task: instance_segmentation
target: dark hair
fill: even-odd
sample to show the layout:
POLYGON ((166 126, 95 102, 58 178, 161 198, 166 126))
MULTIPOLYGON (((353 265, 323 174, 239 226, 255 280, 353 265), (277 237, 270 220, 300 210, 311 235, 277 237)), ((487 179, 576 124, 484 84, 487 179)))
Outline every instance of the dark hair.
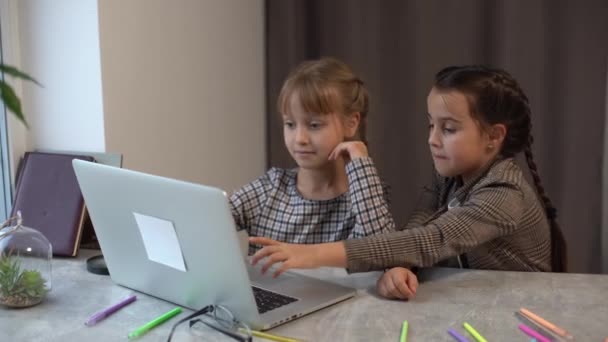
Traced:
POLYGON ((483 126, 498 124, 505 124, 507 132, 499 154, 505 157, 512 157, 518 153, 523 151, 537 190, 538 194, 542 200, 551 229, 551 237, 552 271, 557 272, 565 272, 567 259, 565 239, 556 221, 557 211, 546 194, 541 182, 537 166, 534 161, 531 147, 533 143, 531 113, 528 99, 517 82, 510 74, 503 70, 484 66, 474 65, 472 66, 455 66, 444 68, 436 74, 434 87, 439 90, 455 90, 461 92, 467 97, 471 114, 483 126))
POLYGON ((283 114, 289 113, 291 97, 295 94, 299 95, 299 100, 303 109, 310 113, 325 114, 336 112, 346 115, 356 112, 360 112, 360 121, 357 133, 360 140, 366 143, 366 124, 369 105, 369 96, 361 79, 357 77, 349 66, 337 59, 329 57, 325 57, 318 60, 305 61, 296 67, 284 82, 277 101, 278 111, 283 114))

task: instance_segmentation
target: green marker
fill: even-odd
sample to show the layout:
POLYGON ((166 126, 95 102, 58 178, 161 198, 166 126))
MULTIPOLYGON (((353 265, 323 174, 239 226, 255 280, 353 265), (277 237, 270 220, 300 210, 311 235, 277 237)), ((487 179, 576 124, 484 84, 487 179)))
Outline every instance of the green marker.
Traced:
POLYGON ((408 321, 406 319, 403 323, 402 328, 400 339, 400 342, 407 342, 408 325, 408 321))
POLYGON ((128 334, 128 338, 131 339, 142 335, 153 328, 161 324, 179 314, 183 311, 178 307, 160 316, 140 327, 128 334))
POLYGON ((468 323, 464 321, 463 325, 465 329, 466 330, 474 337, 477 342, 486 342, 488 341, 468 323))

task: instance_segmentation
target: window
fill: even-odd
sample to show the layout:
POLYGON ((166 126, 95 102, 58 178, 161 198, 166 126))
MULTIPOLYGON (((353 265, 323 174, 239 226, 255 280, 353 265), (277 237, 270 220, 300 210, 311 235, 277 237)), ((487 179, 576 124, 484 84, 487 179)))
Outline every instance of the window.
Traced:
MULTIPOLYGON (((10 169, 10 162, 7 126, 7 110, 3 103, 0 103, 0 219, 3 223, 10 213, 12 200, 12 190, 10 169)), ((8 31, 8 25, 9 5, 8 0, 0 0, 0 62, 4 63, 6 54, 5 49, 8 44, 4 44, 7 36, 5 32, 8 31)))

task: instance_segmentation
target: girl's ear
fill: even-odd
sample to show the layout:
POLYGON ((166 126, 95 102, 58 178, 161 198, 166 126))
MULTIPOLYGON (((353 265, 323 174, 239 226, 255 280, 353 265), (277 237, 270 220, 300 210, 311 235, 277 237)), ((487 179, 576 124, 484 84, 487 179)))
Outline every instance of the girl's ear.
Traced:
POLYGON ((349 139, 355 137, 358 131, 359 123, 360 125, 361 114, 358 112, 354 112, 349 114, 348 114, 345 119, 345 137, 349 139))
POLYGON ((499 151, 506 136, 507 132, 507 127, 503 124, 495 124, 490 127, 488 132, 489 144, 489 149, 497 148, 499 151))

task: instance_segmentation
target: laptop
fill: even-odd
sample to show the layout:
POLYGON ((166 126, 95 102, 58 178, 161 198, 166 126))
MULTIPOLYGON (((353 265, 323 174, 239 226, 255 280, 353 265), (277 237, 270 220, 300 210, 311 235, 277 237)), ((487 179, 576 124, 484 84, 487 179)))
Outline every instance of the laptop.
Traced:
POLYGON ((299 274, 287 272, 274 279, 269 272, 264 276, 244 258, 226 193, 220 189, 95 163, 73 160, 73 166, 112 280, 118 284, 194 310, 213 304, 226 306, 238 319, 256 329, 265 330, 352 297, 357 292, 353 289, 299 274))

